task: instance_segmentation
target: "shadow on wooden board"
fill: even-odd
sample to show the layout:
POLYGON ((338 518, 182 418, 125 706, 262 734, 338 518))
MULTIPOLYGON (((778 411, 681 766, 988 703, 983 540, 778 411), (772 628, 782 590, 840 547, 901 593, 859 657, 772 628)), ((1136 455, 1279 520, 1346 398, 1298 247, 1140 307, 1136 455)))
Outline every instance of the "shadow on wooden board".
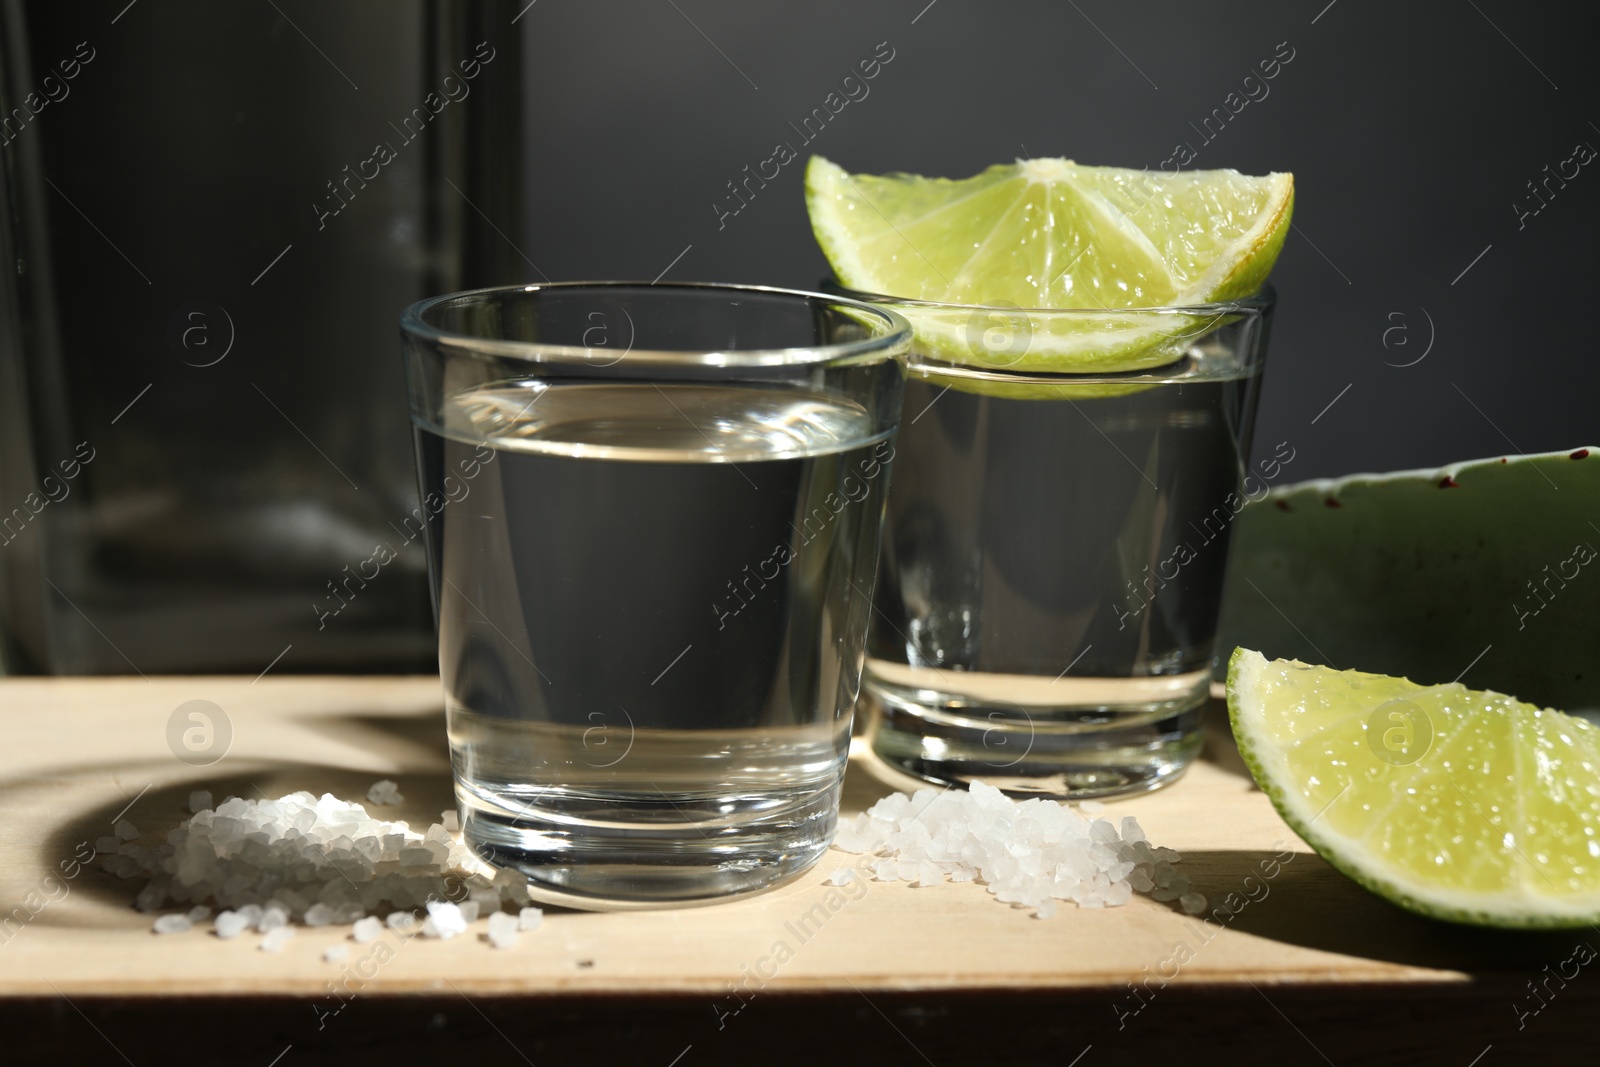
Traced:
POLYGON ((736 1016, 720 1018, 711 999, 647 1000, 437 996, 357 998, 334 1018, 319 1018, 312 1002, 282 999, 47 999, 0 1001, 7 1064, 173 1064, 307 1067, 369 1063, 491 1062, 505 1064, 668 1067, 864 1064, 873 1067, 959 1067, 966 1064, 1018 1067, 1086 1067, 1158 1057, 1185 1064, 1271 1063, 1467 1067, 1533 1063, 1558 1052, 1593 1052, 1588 1020, 1596 999, 1574 983, 1536 1015, 1518 1018, 1503 991, 1411 992, 1379 985, 1355 993, 1285 987, 1161 991, 1135 1012, 1133 998, 1009 995, 827 994, 756 997, 736 1016))

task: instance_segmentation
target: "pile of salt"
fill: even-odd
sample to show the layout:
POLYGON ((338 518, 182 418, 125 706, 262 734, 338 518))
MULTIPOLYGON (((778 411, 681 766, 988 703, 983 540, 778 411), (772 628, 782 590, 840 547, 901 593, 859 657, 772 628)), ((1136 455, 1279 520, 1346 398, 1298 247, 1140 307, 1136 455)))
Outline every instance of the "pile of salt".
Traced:
MULTIPOLYGON (((1205 897, 1190 891, 1190 879, 1173 868, 1181 856, 1171 849, 1151 846, 1136 819, 1125 816, 1117 826, 1105 819, 1089 819, 1066 805, 1038 798, 1017 802, 995 787, 974 782, 967 791, 921 789, 914 795, 893 793, 840 829, 833 844, 842 851, 876 857, 868 867, 876 881, 910 881, 919 886, 982 880, 999 901, 1034 910, 1039 919, 1054 915, 1057 900, 1068 900, 1085 909, 1126 905, 1136 890, 1160 901, 1175 901, 1191 915, 1205 910, 1205 897)), ((1085 802, 1081 808, 1090 813, 1104 809, 1098 802, 1085 802)))

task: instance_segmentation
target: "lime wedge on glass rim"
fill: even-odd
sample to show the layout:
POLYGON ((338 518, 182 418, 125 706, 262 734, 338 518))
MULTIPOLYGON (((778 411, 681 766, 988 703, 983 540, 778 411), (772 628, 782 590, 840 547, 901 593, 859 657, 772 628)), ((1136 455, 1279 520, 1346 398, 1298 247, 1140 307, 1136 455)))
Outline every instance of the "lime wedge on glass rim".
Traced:
POLYGON ((1226 692, 1233 731, 1247 765, 1286 822, 1329 863, 1376 894, 1417 913, 1459 923, 1517 929, 1582 927, 1600 921, 1600 729, 1578 718, 1456 683, 1424 686, 1399 678, 1276 660, 1240 647, 1230 660, 1226 692))
POLYGON ((1229 169, 1172 173, 1079 165, 1064 159, 1032 159, 994 166, 969 179, 952 180, 904 174, 854 175, 815 155, 806 172, 807 205, 815 236, 841 284, 851 289, 933 303, 1018 309, 998 316, 971 307, 946 308, 904 303, 895 307, 911 321, 924 354, 942 362, 1018 373, 1117 374, 1173 363, 1200 336, 1227 319, 1226 303, 1257 292, 1277 258, 1289 226, 1293 200, 1292 174, 1247 177, 1229 169), (1197 313, 1117 314, 1132 308, 1185 308, 1220 304, 1197 313), (1030 314, 1030 309, 1084 309, 1081 315, 1030 314), (993 327, 1022 336, 991 343, 993 327))

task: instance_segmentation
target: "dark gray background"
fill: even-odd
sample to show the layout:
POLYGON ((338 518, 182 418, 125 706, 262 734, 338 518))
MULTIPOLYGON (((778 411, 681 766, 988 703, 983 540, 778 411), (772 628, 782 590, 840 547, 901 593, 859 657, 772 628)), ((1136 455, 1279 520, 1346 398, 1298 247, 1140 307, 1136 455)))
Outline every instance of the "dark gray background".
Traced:
POLYGON ((814 286, 827 268, 811 236, 802 198, 803 155, 816 150, 855 171, 909 170, 958 178, 1024 154, 1153 168, 1187 140, 1199 166, 1297 174, 1297 216, 1274 279, 1281 297, 1255 444, 1256 459, 1294 449, 1277 481, 1434 465, 1475 457, 1599 444, 1589 413, 1599 374, 1587 354, 1597 182, 1591 162, 1520 226, 1515 205, 1581 141, 1600 146, 1590 35, 1571 8, 1494 0, 1176 3, 901 1, 881 2, 354 0, 113 0, 81 5, 1 0, 6 93, 18 98, 83 39, 99 50, 64 103, 52 104, 5 147, 10 218, 32 243, 11 279, 38 320, 6 315, 0 363, 24 384, 0 389, 0 510, 17 507, 45 470, 90 439, 100 458, 0 559, 0 655, 15 669, 79 672, 428 669, 433 655, 420 542, 325 626, 333 583, 416 507, 395 318, 412 299, 471 285, 552 279, 665 277, 814 286), (485 39, 502 53, 472 91, 323 232, 310 204, 452 65, 485 39), (172 323, 197 302, 229 316, 236 345, 214 366, 174 343, 172 323), (793 128, 880 48, 894 58, 808 146, 793 128), (740 213, 718 222, 729 184, 785 141, 801 154, 740 213), (1195 129, 1274 54, 1294 57, 1209 143, 1195 129))
POLYGON ((654 277, 676 261, 668 277, 812 286, 827 267, 810 234, 802 197, 803 156, 814 150, 855 171, 903 170, 959 178, 1021 155, 1062 155, 1084 163, 1156 167, 1182 139, 1199 150, 1194 166, 1296 174, 1295 224, 1273 277, 1280 298, 1254 451, 1261 456, 1285 439, 1297 450, 1283 480, 1433 465, 1514 451, 1568 449, 1597 440, 1591 409, 1600 373, 1588 355, 1600 160, 1586 167, 1520 228, 1513 202, 1529 199, 1526 184, 1569 157, 1580 140, 1600 149, 1592 44, 1569 7, 1485 0, 1403 4, 1351 0, 1251 3, 979 2, 964 0, 755 4, 716 0, 664 0, 595 4, 539 0, 520 17, 529 47, 528 217, 520 250, 552 279, 654 277), (848 105, 808 147, 790 129, 884 40, 896 51, 861 102, 848 105), (721 230, 716 211, 729 182, 785 140, 803 154, 721 230), (1192 129, 1286 40, 1295 57, 1208 145, 1192 129))

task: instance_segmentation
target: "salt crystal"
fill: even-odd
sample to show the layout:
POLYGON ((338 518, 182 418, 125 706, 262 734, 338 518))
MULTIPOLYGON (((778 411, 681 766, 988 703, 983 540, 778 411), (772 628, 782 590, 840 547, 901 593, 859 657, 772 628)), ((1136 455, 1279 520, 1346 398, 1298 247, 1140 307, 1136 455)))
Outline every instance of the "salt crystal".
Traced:
POLYGON ((479 900, 472 899, 456 905, 462 920, 466 925, 477 921, 481 906, 479 900))
POLYGON ((507 949, 516 946, 519 927, 519 918, 505 912, 494 912, 488 919, 488 939, 495 948, 507 949))
POLYGON ((260 950, 276 953, 280 952, 289 940, 295 936, 295 928, 288 926, 281 926, 272 929, 266 933, 259 945, 260 950))
POLYGON ((256 925, 258 932, 265 933, 285 927, 289 919, 289 911, 279 902, 273 901, 266 907, 256 925))
POLYGON ((1205 909, 1207 902, 1205 897, 1200 893, 1189 892, 1181 895, 1178 899, 1178 903, 1184 912, 1191 915, 1197 914, 1205 909))
POLYGON ((197 790, 190 793, 188 801, 188 810, 193 814, 210 809, 212 805, 212 795, 209 790, 197 790))
POLYGON ((833 845, 843 851, 854 853, 860 853, 868 850, 873 839, 873 835, 870 829, 857 829, 850 827, 841 827, 836 834, 833 845))
POLYGON ((348 957, 349 953, 348 947, 344 945, 333 945, 326 948, 323 953, 323 958, 325 962, 334 962, 342 960, 348 957))
POLYGON ((386 917, 385 924, 389 929, 398 931, 407 930, 416 923, 416 915, 410 911, 395 910, 386 917))
POLYGON ((202 905, 197 905, 189 909, 187 916, 192 924, 197 924, 206 921, 211 918, 212 912, 209 907, 202 905))
POLYGON ((895 819, 910 806, 910 798, 903 793, 895 793, 881 799, 868 810, 867 814, 874 818, 895 819))
POLYGON ((1101 802, 1094 800, 1086 800, 1079 803, 1079 806, 1082 812, 1092 814, 1100 812, 1105 809, 1105 805, 1101 802))
POLYGON ((455 904, 449 902, 431 901, 426 904, 429 916, 424 925, 424 935, 447 940, 466 931, 469 922, 463 917, 461 909, 455 904))
POLYGON ((157 934, 181 933, 190 930, 194 924, 188 915, 180 913, 159 916, 154 922, 152 929, 157 934))
POLYGON ((849 884, 855 880, 855 876, 854 871, 848 868, 838 868, 831 873, 828 879, 828 883, 834 886, 841 886, 849 884))
POLYGON ((247 917, 237 912, 225 910, 217 915, 214 924, 214 930, 218 937, 224 939, 230 939, 238 936, 253 924, 247 917))
POLYGON ((112 836, 102 836, 95 839, 94 848, 96 853, 106 853, 115 854, 124 842, 120 837, 112 836))
POLYGON ((304 913, 303 922, 308 926, 315 927, 326 926, 332 923, 334 915, 333 908, 325 903, 319 902, 310 906, 304 913))
POLYGON ((116 822, 113 827, 113 832, 120 840, 129 841, 139 838, 140 834, 136 826, 125 818, 116 822))
POLYGON ((543 910, 537 907, 523 907, 518 914, 518 929, 525 932, 535 930, 541 925, 543 918, 543 910))
POLYGON ((373 784, 369 789, 366 796, 368 803, 381 806, 396 805, 403 802, 403 797, 399 791, 397 783, 391 780, 385 779, 373 784))
POLYGON ((382 922, 375 916, 367 916, 353 923, 351 937, 359 944, 365 944, 376 940, 381 934, 384 927, 382 922))
POLYGON ((460 828, 459 817, 457 811, 452 809, 441 812, 441 818, 444 829, 448 832, 453 833, 459 832, 460 828))
POLYGON ((1118 882, 1126 880, 1135 869, 1135 864, 1130 861, 1120 860, 1104 868, 1104 872, 1112 882, 1118 882))

